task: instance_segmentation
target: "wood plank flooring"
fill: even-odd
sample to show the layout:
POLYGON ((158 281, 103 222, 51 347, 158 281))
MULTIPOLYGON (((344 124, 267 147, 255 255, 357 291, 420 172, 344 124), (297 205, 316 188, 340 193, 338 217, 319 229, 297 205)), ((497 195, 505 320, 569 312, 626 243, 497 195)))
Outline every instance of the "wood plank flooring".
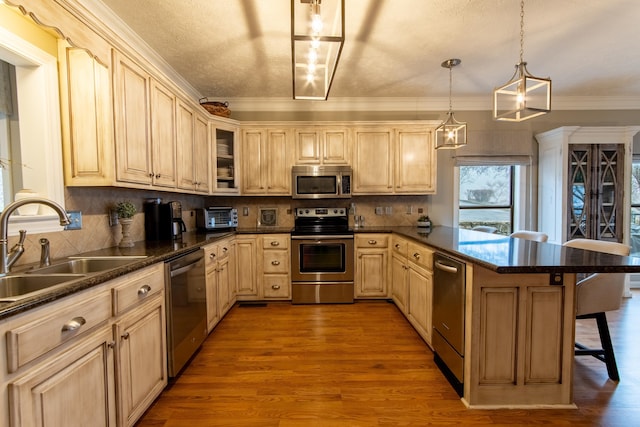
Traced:
MULTIPOLYGON (((609 317, 621 378, 619 384, 608 380, 604 364, 590 357, 576 358, 574 395, 578 409, 494 410, 470 410, 465 407, 433 363, 433 354, 394 305, 386 302, 359 302, 352 305, 309 305, 295 306, 288 303, 271 303, 261 307, 234 307, 216 328, 181 376, 169 386, 138 423, 137 427, 156 426, 172 427, 179 426, 277 426, 281 427, 316 426, 328 427, 456 425, 485 425, 508 426, 539 424, 583 426, 623 426, 640 425, 640 368, 637 338, 640 321, 640 293, 635 292, 633 299, 625 299, 623 308, 609 317)), ((586 319, 577 324, 577 335, 583 343, 597 342, 596 326, 586 319)))

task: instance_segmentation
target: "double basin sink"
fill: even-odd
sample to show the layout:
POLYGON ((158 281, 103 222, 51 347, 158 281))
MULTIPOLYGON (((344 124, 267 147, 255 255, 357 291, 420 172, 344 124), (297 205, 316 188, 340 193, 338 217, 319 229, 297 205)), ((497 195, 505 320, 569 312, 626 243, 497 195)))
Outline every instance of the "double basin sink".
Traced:
POLYGON ((147 257, 143 256, 108 256, 106 257, 87 257, 69 258, 64 261, 48 266, 36 268, 20 273, 0 277, 0 302, 13 302, 45 292, 51 287, 64 284, 88 276, 127 265, 147 257))

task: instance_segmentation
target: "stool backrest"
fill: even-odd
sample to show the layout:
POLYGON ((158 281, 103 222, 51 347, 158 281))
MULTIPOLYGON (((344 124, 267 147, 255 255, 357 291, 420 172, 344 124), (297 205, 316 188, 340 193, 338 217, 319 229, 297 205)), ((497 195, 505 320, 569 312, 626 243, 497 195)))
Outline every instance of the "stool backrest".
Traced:
POLYGON ((534 231, 522 230, 514 232, 509 236, 513 238, 519 238, 539 242, 545 242, 548 240, 548 236, 546 233, 534 231))

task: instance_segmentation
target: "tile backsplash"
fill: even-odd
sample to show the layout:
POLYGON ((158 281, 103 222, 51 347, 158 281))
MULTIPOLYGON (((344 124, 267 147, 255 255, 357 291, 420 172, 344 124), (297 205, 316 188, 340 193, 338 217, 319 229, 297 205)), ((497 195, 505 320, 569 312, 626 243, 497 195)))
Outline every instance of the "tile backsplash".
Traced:
MULTIPOLYGON (((52 259, 62 258, 80 253, 117 245, 121 238, 121 226, 110 226, 108 212, 118 201, 129 200, 136 205, 138 212, 134 217, 132 229, 132 237, 134 241, 145 240, 143 204, 147 198, 162 198, 163 202, 181 201, 183 218, 188 231, 195 230, 195 210, 207 206, 232 206, 238 208, 239 220, 239 227, 257 227, 260 208, 275 208, 277 213, 277 227, 293 227, 294 221, 293 209, 297 207, 349 207, 355 203, 355 213, 364 217, 365 227, 414 225, 419 215, 427 214, 429 196, 358 196, 350 199, 308 200, 294 200, 289 197, 234 197, 200 196, 153 191, 95 187, 66 187, 65 192, 65 204, 67 210, 82 211, 82 229, 48 233, 27 234, 24 253, 15 266, 38 262, 40 258, 39 238, 47 238, 50 242, 52 259), (247 216, 243 215, 246 207, 247 216)), ((18 240, 17 236, 11 236, 9 240, 9 247, 13 246, 18 240)), ((349 215, 350 224, 353 225, 353 215, 349 215)))

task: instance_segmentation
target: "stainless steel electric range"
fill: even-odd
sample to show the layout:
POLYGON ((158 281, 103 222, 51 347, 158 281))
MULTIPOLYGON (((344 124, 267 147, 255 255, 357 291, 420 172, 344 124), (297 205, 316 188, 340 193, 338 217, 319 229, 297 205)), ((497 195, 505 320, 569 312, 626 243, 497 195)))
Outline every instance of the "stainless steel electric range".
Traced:
POLYGON ((292 303, 297 304, 330 303, 352 303, 354 296, 354 236, 348 225, 348 210, 344 208, 295 208, 294 228, 291 239, 292 303))

